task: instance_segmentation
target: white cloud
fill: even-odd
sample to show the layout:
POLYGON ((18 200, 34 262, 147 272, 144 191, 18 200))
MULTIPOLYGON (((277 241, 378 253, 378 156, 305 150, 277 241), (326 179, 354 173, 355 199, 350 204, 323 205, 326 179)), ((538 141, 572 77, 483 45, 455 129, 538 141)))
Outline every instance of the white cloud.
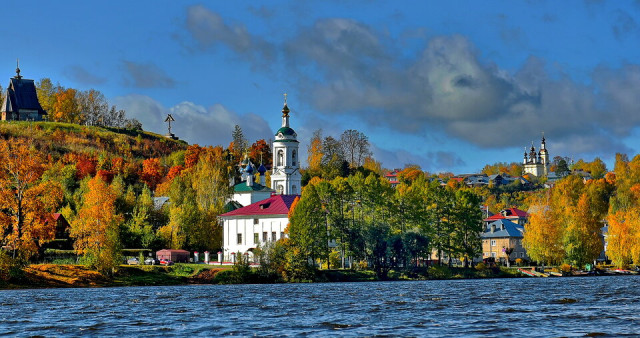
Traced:
POLYGON ((170 112, 176 121, 172 123, 172 133, 191 144, 210 145, 221 145, 226 147, 231 141, 231 134, 236 124, 241 127, 246 138, 251 142, 260 139, 268 140, 272 133, 266 121, 261 117, 253 113, 241 114, 227 109, 219 103, 208 108, 191 102, 183 102, 168 108, 163 106, 158 102, 149 97, 140 95, 129 95, 118 97, 113 100, 115 105, 126 111, 129 118, 136 118, 142 123, 144 129, 161 134, 167 134, 167 126, 164 120, 170 112))

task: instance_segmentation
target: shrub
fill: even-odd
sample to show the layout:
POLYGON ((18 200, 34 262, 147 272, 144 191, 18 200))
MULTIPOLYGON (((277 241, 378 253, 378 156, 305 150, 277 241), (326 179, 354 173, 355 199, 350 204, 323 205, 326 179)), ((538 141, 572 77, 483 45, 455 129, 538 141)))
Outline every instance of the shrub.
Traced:
POLYGON ((450 269, 446 266, 433 266, 429 268, 428 272, 431 279, 447 279, 451 278, 452 275, 450 269))
POLYGON ((483 271, 486 270, 486 266, 485 263, 481 262, 477 264, 476 263, 475 269, 479 271, 483 271))
POLYGON ((9 256, 4 250, 0 250, 0 281, 8 281, 12 279, 20 278, 23 273, 23 263, 19 260, 14 259, 9 256))
POLYGON ((560 270, 561 270, 563 274, 567 274, 571 273, 572 268, 571 265, 565 263, 560 266, 560 270))
POLYGON ((525 265, 524 264, 524 260, 521 258, 517 258, 515 261, 516 265, 521 266, 525 265))

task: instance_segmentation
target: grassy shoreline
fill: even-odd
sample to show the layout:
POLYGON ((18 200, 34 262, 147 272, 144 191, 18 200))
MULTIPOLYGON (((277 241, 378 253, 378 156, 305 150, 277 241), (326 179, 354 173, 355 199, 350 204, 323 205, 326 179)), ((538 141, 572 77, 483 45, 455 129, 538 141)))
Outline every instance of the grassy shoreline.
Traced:
MULTIPOLYGON (((0 289, 64 288, 89 287, 142 286, 160 286, 202 284, 271 283, 282 283, 281 280, 261 276, 255 271, 246 272, 241 276, 237 276, 239 272, 228 266, 213 266, 198 264, 177 264, 173 266, 119 266, 116 272, 111 276, 107 276, 81 265, 49 264, 33 264, 24 268, 21 274, 7 282, 0 282, 0 289)), ((366 282, 383 280, 389 281, 435 280, 440 279, 473 279, 496 278, 524 277, 515 268, 489 269, 480 271, 470 268, 458 268, 437 267, 429 269, 418 269, 410 271, 398 271, 390 270, 386 278, 378 279, 373 271, 365 270, 318 270, 313 281, 308 282, 366 282)))

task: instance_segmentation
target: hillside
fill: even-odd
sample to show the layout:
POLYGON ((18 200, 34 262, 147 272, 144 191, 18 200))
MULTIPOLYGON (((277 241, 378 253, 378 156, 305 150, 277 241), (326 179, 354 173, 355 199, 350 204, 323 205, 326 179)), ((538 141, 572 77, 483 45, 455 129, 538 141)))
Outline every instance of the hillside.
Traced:
POLYGON ((149 132, 117 128, 107 128, 64 123, 46 122, 2 121, 0 125, 0 134, 3 139, 14 138, 23 139, 44 153, 52 156, 54 161, 68 153, 81 154, 95 156, 101 153, 106 153, 111 156, 116 156, 131 160, 162 157, 167 156, 173 152, 186 149, 188 145, 183 141, 169 139, 161 135, 149 132))

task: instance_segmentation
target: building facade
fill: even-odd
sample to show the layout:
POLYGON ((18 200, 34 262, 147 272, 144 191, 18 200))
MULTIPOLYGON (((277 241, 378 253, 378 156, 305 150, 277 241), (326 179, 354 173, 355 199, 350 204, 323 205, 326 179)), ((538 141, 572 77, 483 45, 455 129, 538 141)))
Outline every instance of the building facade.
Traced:
POLYGON ((297 195, 276 195, 269 198, 241 208, 219 215, 223 223, 223 260, 226 262, 236 262, 238 255, 246 255, 250 262, 256 261, 253 252, 255 249, 285 237, 285 229, 289 223, 288 214, 291 206, 297 195))
POLYGON ((487 225, 481 235, 483 254, 483 259, 491 258, 498 262, 504 263, 507 259, 514 261, 519 258, 529 260, 526 251, 522 245, 524 226, 517 224, 506 219, 500 219, 487 225))

